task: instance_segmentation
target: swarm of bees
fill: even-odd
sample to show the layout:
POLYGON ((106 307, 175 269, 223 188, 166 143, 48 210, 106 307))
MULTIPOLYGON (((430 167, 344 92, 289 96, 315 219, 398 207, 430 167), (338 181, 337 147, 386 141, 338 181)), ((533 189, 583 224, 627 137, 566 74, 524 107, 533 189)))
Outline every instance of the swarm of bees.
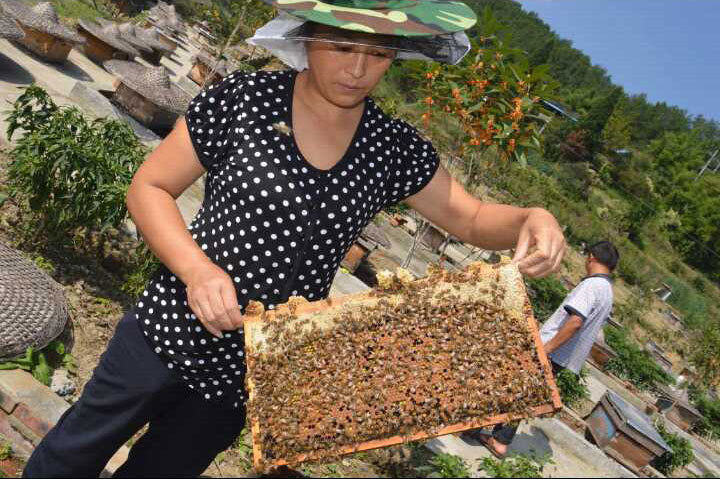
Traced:
POLYGON ((435 435, 446 426, 474 422, 508 413, 518 417, 532 417, 534 408, 552 402, 551 391, 526 317, 507 309, 505 299, 507 292, 499 276, 479 289, 472 290, 478 277, 472 270, 455 273, 433 269, 425 280, 409 282, 403 274, 383 278, 384 289, 372 290, 373 306, 334 308, 330 326, 320 327, 313 321, 313 314, 296 316, 294 308, 263 323, 262 330, 268 348, 247 348, 247 379, 254 389, 247 407, 251 423, 259 425, 256 437, 265 463, 282 460, 292 464, 295 457, 310 453, 314 458, 336 454, 339 449, 396 436, 407 438, 419 432, 435 435))

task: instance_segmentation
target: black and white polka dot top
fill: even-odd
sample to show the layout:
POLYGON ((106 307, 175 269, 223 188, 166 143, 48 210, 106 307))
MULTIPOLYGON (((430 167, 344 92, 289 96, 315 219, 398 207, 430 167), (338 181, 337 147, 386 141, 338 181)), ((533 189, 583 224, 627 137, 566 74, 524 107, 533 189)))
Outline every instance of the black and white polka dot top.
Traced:
MULTIPOLYGON (((440 162, 433 147, 409 123, 386 116, 369 97, 351 144, 337 164, 328 170, 316 169, 302 157, 292 134, 292 98, 296 71, 232 73, 196 97, 190 104, 185 118, 198 158, 207 170, 204 202, 188 228, 200 248, 233 279, 242 313, 249 300, 258 300, 271 310, 294 294, 312 301, 326 298, 341 261, 362 230, 381 209, 418 192, 431 180, 440 162)), ((204 398, 241 408, 246 400, 244 384, 243 330, 225 331, 222 340, 207 332, 188 306, 185 285, 163 265, 152 277, 136 305, 136 318, 159 356, 204 398)))

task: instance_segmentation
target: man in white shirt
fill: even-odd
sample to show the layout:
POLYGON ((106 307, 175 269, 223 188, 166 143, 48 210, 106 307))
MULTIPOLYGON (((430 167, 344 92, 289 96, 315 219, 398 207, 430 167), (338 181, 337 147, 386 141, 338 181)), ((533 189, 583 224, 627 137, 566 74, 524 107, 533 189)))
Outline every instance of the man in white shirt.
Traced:
MULTIPOLYGON (((567 369, 578 375, 598 334, 606 322, 612 310, 613 300, 612 280, 611 273, 616 268, 619 258, 619 254, 615 246, 608 241, 601 241, 586 248, 586 260, 585 264, 587 275, 568 295, 549 319, 545 322, 540 330, 540 335, 546 353, 550 359, 556 376, 563 369, 567 369)), ((503 456, 513 439, 517 429, 517 423, 497 424, 491 434, 479 429, 463 433, 462 437, 469 437, 482 443, 495 455, 499 457, 503 456)))

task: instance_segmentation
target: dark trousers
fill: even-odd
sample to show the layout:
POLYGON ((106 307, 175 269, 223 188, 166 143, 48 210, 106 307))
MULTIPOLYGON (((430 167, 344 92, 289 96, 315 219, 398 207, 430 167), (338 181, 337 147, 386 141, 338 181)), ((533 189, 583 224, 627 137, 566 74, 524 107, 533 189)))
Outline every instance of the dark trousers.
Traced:
MULTIPOLYGON (((494 426, 492 433, 493 438, 498 442, 504 445, 510 445, 512 442, 515 436, 520 423, 518 420, 507 424, 500 423, 494 426)), ((565 368, 551 361, 552 370, 555 377, 565 368)))
POLYGON ((113 477, 198 477, 208 466, 216 455, 230 446, 241 431, 245 422, 245 412, 242 408, 232 409, 209 402, 185 385, 182 379, 155 354, 150 343, 143 334, 131 308, 122 319, 78 401, 67 410, 34 450, 23 472, 23 477, 98 477, 110 457, 129 439, 147 423, 150 429, 131 447, 128 460, 114 473, 113 477))

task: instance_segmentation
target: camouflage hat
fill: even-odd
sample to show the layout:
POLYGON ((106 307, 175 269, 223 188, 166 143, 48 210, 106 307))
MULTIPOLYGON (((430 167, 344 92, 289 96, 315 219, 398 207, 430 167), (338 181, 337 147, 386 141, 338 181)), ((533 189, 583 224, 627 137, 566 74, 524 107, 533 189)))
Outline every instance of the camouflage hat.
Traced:
POLYGON ((410 37, 438 35, 463 31, 473 26, 478 21, 472 9, 462 2, 450 0, 275 0, 265 0, 265 2, 289 14, 311 21, 344 29, 372 33, 410 37))

